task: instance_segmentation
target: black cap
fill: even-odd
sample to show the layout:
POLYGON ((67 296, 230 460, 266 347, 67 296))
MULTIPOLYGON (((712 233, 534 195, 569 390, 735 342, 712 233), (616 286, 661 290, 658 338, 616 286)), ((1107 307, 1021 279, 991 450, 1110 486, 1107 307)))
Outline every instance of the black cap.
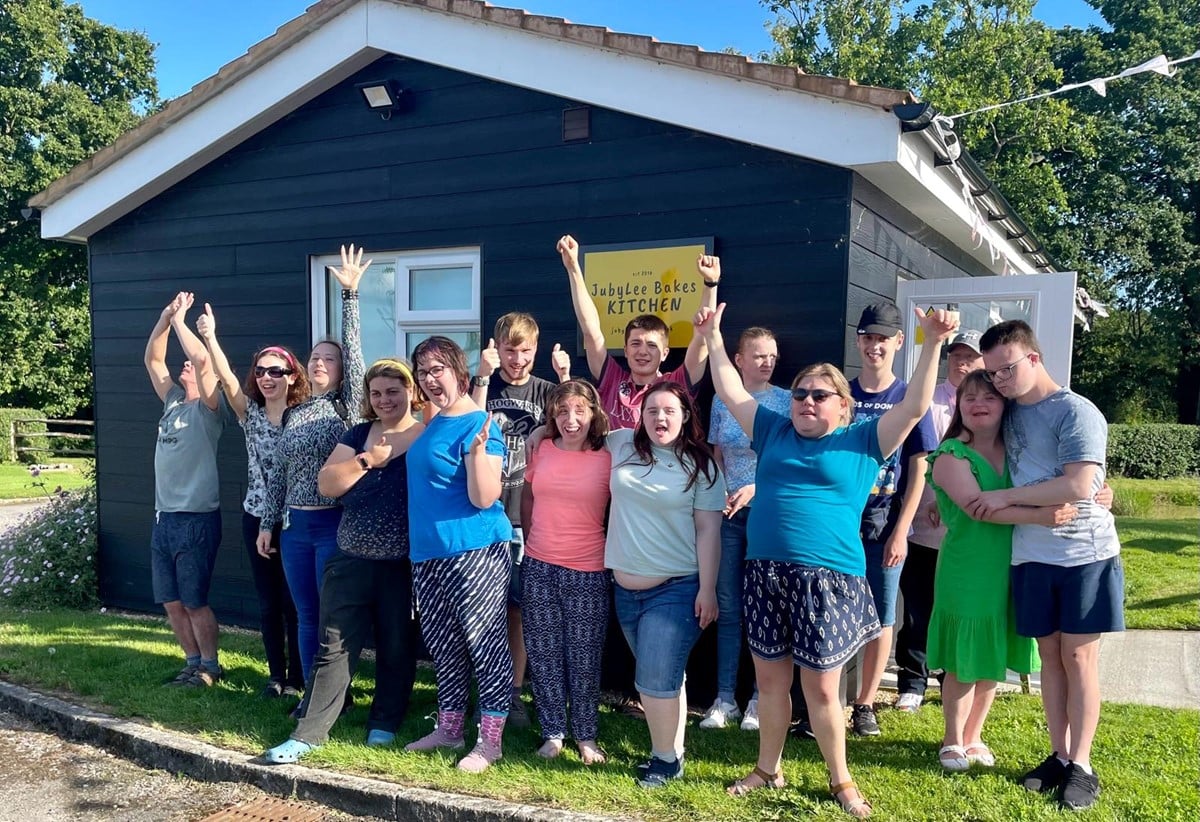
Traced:
POLYGON ((902 320, 900 312, 896 305, 892 303, 876 303, 868 306, 864 309, 857 325, 857 334, 877 334, 887 337, 893 337, 902 330, 902 320))

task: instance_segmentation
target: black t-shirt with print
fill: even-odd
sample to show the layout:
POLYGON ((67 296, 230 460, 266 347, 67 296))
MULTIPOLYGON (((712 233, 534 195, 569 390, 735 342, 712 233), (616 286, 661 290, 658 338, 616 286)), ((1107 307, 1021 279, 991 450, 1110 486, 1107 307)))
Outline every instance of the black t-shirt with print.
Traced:
POLYGON ((548 396, 555 384, 533 375, 522 385, 513 385, 505 381, 498 369, 492 376, 488 388, 486 409, 493 414, 504 435, 507 451, 502 477, 502 489, 501 498, 510 521, 515 524, 520 523, 520 496, 526 464, 525 443, 531 432, 545 422, 545 409, 548 396))

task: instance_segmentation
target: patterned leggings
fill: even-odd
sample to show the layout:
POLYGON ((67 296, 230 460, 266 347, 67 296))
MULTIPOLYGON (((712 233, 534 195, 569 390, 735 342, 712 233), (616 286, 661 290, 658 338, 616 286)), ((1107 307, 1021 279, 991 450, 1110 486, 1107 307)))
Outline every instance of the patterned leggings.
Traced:
POLYGON ((543 562, 527 556, 523 565, 523 622, 536 708, 543 739, 562 739, 566 736, 568 693, 571 710, 571 729, 576 740, 596 740, 597 734, 601 663, 609 611, 609 576, 607 571, 583 572, 543 562))
POLYGON ((422 561, 413 566, 415 591, 419 608, 422 636, 435 664, 439 711, 464 712, 467 706, 469 682, 473 671, 478 682, 480 711, 506 715, 510 704, 513 668, 507 640, 506 600, 510 560, 507 543, 501 542, 453 556, 422 561))

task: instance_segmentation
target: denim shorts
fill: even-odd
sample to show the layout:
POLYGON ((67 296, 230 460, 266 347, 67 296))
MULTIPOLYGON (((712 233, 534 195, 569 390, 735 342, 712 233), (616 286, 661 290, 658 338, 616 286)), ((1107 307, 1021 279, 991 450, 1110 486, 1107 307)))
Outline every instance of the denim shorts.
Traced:
POLYGON ((1060 632, 1070 634, 1088 634, 1124 631, 1124 574, 1120 556, 1077 566, 1066 567, 1034 562, 1019 564, 1011 568, 1011 576, 1017 634, 1037 638, 1060 632))
POLYGON ((873 541, 864 541, 866 564, 866 578, 872 594, 875 608, 882 628, 894 625, 900 580, 904 562, 891 567, 883 567, 884 543, 873 541))
POLYGON ((221 521, 220 510, 202 513, 186 512, 157 512, 151 540, 151 567, 154 601, 158 604, 179 601, 187 608, 200 608, 207 605, 210 583, 221 538, 221 521))
POLYGON ((879 635, 880 625, 865 578, 828 569, 787 562, 763 560, 747 560, 744 587, 744 601, 747 643, 755 656, 768 661, 783 659, 790 654, 795 664, 814 671, 828 671, 840 668, 865 644, 879 635))
POLYGON ((629 590, 613 584, 616 616, 635 658, 635 687, 639 693, 656 698, 673 698, 680 694, 690 653, 700 634, 699 622, 695 614, 695 604, 699 589, 699 575, 672 578, 652 588, 644 590, 629 590))

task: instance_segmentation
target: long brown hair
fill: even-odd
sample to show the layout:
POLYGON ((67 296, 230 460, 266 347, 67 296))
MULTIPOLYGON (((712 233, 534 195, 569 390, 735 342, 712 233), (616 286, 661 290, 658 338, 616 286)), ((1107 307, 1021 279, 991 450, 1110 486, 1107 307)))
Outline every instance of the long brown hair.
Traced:
POLYGON ((261 358, 265 356, 273 356, 284 360, 295 379, 289 387, 286 398, 286 406, 291 407, 307 400, 311 394, 306 370, 300 366, 294 353, 288 348, 281 346, 268 346, 255 353, 251 359, 251 364, 243 385, 243 392, 257 405, 261 407, 265 405, 265 398, 258 385, 255 370, 261 358))
MULTIPOLYGON (((684 490, 690 490, 697 482, 702 471, 710 486, 715 483, 719 475, 716 465, 714 453, 708 443, 692 397, 683 386, 671 381, 663 381, 653 385, 642 398, 642 409, 654 394, 665 392, 670 393, 677 397, 686 416, 681 425, 681 431, 672 448, 676 456, 689 471, 689 478, 684 490)), ((651 442, 644 423, 644 418, 640 412, 633 439, 634 450, 645 465, 653 465, 654 461, 651 442)))
POLYGON ((964 443, 970 444, 973 440, 974 433, 964 425, 961 410, 962 398, 968 389, 982 389, 986 392, 1002 399, 1005 399, 986 377, 984 369, 977 369, 967 374, 958 387, 956 394, 956 402, 955 409, 942 441, 959 438, 965 433, 964 443))
POLYGON ((575 377, 554 387, 547 398, 545 415, 548 440, 553 440, 561 435, 555 417, 568 398, 580 398, 586 403, 592 413, 592 417, 587 437, 589 449, 595 451, 604 448, 606 436, 610 429, 609 419, 602 407, 600 398, 596 389, 591 383, 575 377))

